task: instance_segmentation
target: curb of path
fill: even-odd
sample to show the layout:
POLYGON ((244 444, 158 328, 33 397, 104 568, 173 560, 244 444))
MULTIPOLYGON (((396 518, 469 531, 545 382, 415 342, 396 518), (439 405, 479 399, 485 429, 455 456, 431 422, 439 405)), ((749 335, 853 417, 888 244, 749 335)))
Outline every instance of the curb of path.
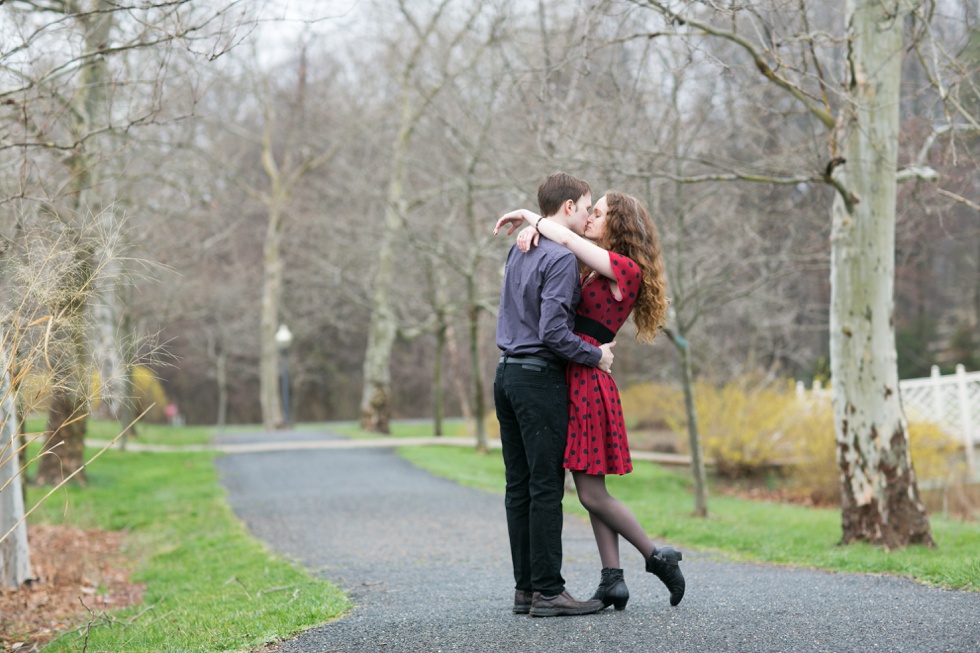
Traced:
MULTIPOLYGON (((430 437, 399 438, 385 437, 372 438, 300 441, 290 440, 273 441, 257 443, 218 443, 206 445, 164 445, 127 442, 124 448, 120 440, 110 446, 114 449, 136 452, 168 453, 212 451, 229 454, 257 453, 281 451, 377 448, 391 448, 405 446, 421 446, 438 445, 476 448, 476 438, 468 437, 430 437)), ((644 460, 666 465, 689 466, 691 462, 690 456, 655 452, 631 451, 631 457, 635 460, 644 460)), ((111 442, 102 440, 87 440, 86 445, 100 448, 109 446, 111 442)), ((500 449, 500 440, 488 440, 488 446, 492 449, 500 449)))

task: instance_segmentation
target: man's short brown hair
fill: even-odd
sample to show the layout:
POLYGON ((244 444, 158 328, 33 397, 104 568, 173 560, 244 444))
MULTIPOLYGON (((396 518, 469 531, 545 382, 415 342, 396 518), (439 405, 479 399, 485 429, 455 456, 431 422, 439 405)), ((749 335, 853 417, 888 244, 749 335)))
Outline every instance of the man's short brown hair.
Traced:
POLYGON ((547 177, 540 185, 538 189, 538 197, 539 209, 542 216, 551 216, 557 214, 564 202, 569 199, 576 203, 586 194, 591 195, 591 189, 588 183, 564 172, 555 172, 547 177))

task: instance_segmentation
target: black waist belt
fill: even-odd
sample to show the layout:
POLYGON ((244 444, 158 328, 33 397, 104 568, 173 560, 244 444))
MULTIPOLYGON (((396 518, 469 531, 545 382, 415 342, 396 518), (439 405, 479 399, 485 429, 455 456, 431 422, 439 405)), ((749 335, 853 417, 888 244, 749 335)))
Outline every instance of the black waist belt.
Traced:
POLYGON ((590 318, 579 315, 576 315, 574 327, 574 331, 581 334, 589 336, 604 344, 614 341, 615 333, 611 330, 599 322, 590 318))
POLYGON ((499 362, 501 364, 518 364, 526 366, 530 366, 540 368, 545 367, 563 370, 566 368, 566 363, 563 361, 530 356, 515 356, 501 355, 499 362))

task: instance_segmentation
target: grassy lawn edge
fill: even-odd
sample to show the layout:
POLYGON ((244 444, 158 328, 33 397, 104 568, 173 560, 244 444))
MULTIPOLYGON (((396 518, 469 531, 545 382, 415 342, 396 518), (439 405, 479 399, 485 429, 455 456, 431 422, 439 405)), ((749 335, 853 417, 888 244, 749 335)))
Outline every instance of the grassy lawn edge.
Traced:
MULTIPOLYGON (((97 619, 87 633, 82 629, 62 633, 42 650, 47 652, 93 650, 104 651, 250 651, 344 616, 351 606, 339 588, 271 550, 249 534, 229 506, 214 463, 215 453, 191 452, 159 454, 108 451, 88 469, 89 487, 60 489, 30 518, 31 523, 69 524, 82 528, 99 528, 127 533, 120 563, 132 566, 131 581, 147 585, 142 605, 110 611, 105 619, 97 619)), ((48 488, 29 488, 28 505, 32 505, 48 488)))

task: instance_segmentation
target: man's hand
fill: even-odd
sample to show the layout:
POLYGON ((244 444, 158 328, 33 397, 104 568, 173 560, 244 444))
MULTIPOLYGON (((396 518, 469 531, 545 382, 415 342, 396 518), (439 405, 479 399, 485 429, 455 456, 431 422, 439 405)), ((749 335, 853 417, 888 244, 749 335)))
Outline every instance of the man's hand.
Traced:
POLYGON ((617 343, 614 341, 609 343, 601 345, 600 348, 602 352, 602 356, 597 366, 601 370, 607 373, 611 373, 611 367, 613 362, 614 356, 612 349, 617 343))

